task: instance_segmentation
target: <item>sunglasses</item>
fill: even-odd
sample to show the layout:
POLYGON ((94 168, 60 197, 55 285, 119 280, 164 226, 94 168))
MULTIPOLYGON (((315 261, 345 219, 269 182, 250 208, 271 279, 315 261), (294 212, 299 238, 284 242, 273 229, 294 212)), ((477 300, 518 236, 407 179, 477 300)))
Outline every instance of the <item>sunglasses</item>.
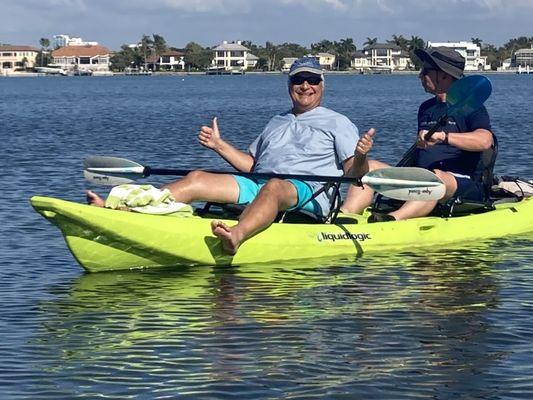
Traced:
POLYGON ((314 86, 318 85, 322 82, 322 78, 319 76, 308 76, 294 75, 296 76, 291 76, 290 79, 291 84, 296 85, 302 85, 306 81, 309 85, 314 86))

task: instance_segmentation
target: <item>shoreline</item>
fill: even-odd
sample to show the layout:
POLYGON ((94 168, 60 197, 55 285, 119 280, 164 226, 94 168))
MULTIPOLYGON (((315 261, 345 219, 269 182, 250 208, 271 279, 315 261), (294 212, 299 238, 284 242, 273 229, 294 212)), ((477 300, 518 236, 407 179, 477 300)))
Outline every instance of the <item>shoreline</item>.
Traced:
MULTIPOLYGON (((243 74, 232 74, 209 75, 202 71, 187 72, 171 71, 172 72, 157 71, 152 74, 152 76, 176 76, 180 77, 191 76, 227 76, 260 75, 286 75, 286 73, 279 71, 248 71, 243 74)), ((324 75, 410 75, 418 75, 420 71, 398 71, 383 73, 363 73, 353 70, 346 71, 324 71, 324 75)), ((0 74, 0 78, 42 77, 59 76, 50 74, 35 72, 14 72, 16 73, 0 74)), ((528 75, 533 73, 533 72, 528 73, 524 72, 520 73, 516 70, 496 71, 489 70, 485 71, 466 71, 465 75, 478 74, 484 75, 503 74, 528 75)), ((124 72, 109 72, 111 73, 94 75, 96 77, 130 76, 136 76, 127 74, 124 72)))

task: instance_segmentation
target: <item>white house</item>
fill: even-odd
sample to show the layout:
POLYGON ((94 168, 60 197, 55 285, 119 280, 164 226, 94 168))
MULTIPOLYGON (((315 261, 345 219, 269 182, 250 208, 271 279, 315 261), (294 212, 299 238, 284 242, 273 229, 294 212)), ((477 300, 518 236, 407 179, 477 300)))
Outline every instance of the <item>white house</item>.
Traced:
POLYGON ((214 57, 212 61, 212 69, 234 72, 243 72, 249 68, 253 68, 257 63, 257 59, 249 58, 250 50, 246 47, 242 45, 240 41, 229 43, 226 41, 222 41, 224 42, 213 49, 214 57))
POLYGON ((319 63, 322 69, 325 70, 333 70, 335 67, 336 56, 332 54, 325 52, 322 52, 314 54, 309 54, 305 57, 312 57, 316 59, 319 63))
POLYGON ((178 51, 174 51, 166 51, 159 55, 152 56, 147 59, 148 65, 148 69, 153 70, 165 70, 169 71, 174 70, 182 70, 185 68, 184 53, 178 51))
POLYGON ((284 73, 288 73, 292 64, 298 59, 295 57, 284 57, 286 58, 282 58, 282 72, 284 73))
POLYGON ((528 49, 529 48, 520 49, 515 52, 513 56, 513 60, 512 64, 515 66, 527 67, 528 66, 533 66, 533 44, 530 45, 532 46, 528 49))
POLYGON ((110 61, 110 51, 105 47, 97 45, 88 45, 84 46, 68 46, 60 48, 52 52, 53 61, 54 65, 68 71, 92 72, 97 71, 109 71, 110 61))
POLYGON ((402 50, 398 45, 387 43, 375 43, 364 48, 363 51, 353 53, 352 56, 351 67, 362 72, 367 70, 378 71, 382 71, 407 70, 412 68, 412 63, 408 52, 402 50))
POLYGON ((98 45, 98 42, 89 42, 83 41, 81 37, 71 37, 68 35, 62 34, 54 35, 52 39, 51 44, 52 48, 57 48, 69 46, 80 46, 91 45, 95 46, 98 45))
POLYGON ((487 56, 481 56, 481 47, 475 43, 463 41, 459 42, 428 42, 428 47, 448 47, 453 49, 462 55, 465 59, 465 71, 477 71, 486 70, 490 69, 490 65, 487 65, 487 56))

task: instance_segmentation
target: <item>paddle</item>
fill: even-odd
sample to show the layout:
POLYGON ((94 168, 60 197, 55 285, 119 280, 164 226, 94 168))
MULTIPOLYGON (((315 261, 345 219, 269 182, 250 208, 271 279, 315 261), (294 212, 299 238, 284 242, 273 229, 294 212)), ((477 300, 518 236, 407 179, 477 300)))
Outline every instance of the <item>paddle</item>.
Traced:
MULTIPOLYGON (((446 95, 446 102, 448 106, 446 115, 442 116, 432 128, 425 134, 425 140, 431 139, 432 135, 444 126, 447 122, 449 118, 460 115, 467 116, 480 108, 491 94, 492 86, 490 82, 486 77, 479 75, 472 75, 458 80, 453 83, 446 95)), ((416 142, 407 151, 397 165, 399 167, 405 166, 412 158, 417 147, 416 142)))
MULTIPOLYGON (((204 172, 216 174, 229 174, 242 176, 254 179, 296 179, 304 181, 349 183, 359 185, 366 184, 385 196, 401 200, 438 200, 444 195, 445 189, 444 185, 436 175, 430 171, 422 168, 406 167, 401 168, 393 167, 380 169, 370 172, 361 178, 286 174, 262 173, 251 173, 232 171, 222 171, 204 170, 204 172)), ((84 175, 86 179, 95 184, 112 186, 130 182, 136 179, 147 177, 151 175, 162 175, 185 176, 193 170, 175 169, 161 169, 144 166, 133 161, 121 158, 102 156, 91 156, 84 160, 84 175)))

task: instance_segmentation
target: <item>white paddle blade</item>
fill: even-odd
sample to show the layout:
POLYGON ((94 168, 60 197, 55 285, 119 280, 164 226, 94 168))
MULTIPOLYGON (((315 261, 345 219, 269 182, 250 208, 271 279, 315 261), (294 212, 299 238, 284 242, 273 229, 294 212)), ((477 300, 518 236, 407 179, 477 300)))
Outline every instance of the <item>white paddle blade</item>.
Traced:
POLYGON ((414 167, 391 167, 374 170, 368 173, 362 178, 362 182, 387 197, 400 200, 419 200, 424 201, 437 200, 443 197, 445 193, 445 186, 441 180, 432 172, 426 169, 414 167))
POLYGON ((406 201, 416 200, 421 201, 433 201, 441 199, 444 196, 446 189, 444 184, 440 184, 436 186, 423 186, 403 187, 384 185, 371 185, 375 190, 388 198, 406 201))
POLYGON ((92 184, 106 186, 116 186, 118 185, 132 182, 133 180, 126 177, 119 177, 106 174, 101 174, 89 171, 90 170, 84 170, 84 175, 85 179, 92 183, 92 184))
POLYGON ((130 183, 136 179, 143 177, 144 167, 137 163, 126 159, 113 157, 101 156, 90 156, 84 160, 84 177, 92 183, 97 185, 114 186, 126 183, 130 183))

